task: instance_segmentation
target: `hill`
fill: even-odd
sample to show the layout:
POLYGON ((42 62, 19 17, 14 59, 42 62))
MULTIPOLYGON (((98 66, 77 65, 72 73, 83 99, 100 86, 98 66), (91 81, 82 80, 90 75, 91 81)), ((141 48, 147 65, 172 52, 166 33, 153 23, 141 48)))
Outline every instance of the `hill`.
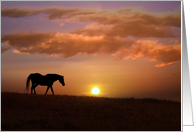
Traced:
POLYGON ((76 130, 83 131, 93 130, 98 131, 102 130, 105 131, 122 131, 120 130, 130 131, 181 131, 181 103, 172 101, 152 99, 117 98, 96 97, 78 96, 56 95, 35 95, 16 93, 1 92, 1 130, 12 130, 23 131, 21 130, 29 131, 27 130, 34 131, 39 130, 50 131, 48 130, 57 131, 65 131, 69 130, 76 131, 76 130))

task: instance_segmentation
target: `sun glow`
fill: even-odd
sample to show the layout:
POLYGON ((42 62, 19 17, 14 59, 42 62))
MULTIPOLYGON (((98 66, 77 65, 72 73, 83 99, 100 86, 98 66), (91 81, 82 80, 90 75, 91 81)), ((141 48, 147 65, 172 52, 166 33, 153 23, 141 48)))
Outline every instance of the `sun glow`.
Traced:
POLYGON ((92 89, 92 93, 95 94, 99 94, 100 90, 96 87, 92 89))

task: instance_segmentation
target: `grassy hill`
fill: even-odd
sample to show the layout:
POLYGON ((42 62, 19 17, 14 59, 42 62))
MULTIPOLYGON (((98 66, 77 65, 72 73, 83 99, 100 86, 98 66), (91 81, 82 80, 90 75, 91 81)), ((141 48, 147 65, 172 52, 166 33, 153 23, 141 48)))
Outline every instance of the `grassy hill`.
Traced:
POLYGON ((181 131, 181 103, 172 101, 152 99, 144 99, 124 98, 126 99, 118 98, 92 97, 80 96, 54 95, 35 95, 16 93, 1 92, 1 130, 15 130, 19 131, 24 130, 39 131, 43 130, 48 131, 50 130, 55 131, 59 130, 62 131, 71 130, 75 131, 77 130, 82 131, 93 130, 98 131, 102 130, 115 131, 125 130, 126 131, 153 131, 181 131))

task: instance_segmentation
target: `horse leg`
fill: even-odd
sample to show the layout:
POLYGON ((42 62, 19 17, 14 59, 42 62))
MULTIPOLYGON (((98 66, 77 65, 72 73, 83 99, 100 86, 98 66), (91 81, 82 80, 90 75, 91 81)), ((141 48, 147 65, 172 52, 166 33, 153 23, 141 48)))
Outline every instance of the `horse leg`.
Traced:
POLYGON ((50 87, 53 94, 54 96, 54 92, 52 86, 50 87))
POLYGON ((33 94, 34 83, 32 83, 31 90, 31 94, 33 94))
POLYGON ((34 94, 36 94, 35 87, 34 89, 34 94))
POLYGON ((46 95, 48 91, 49 87, 48 85, 45 95, 46 95))
POLYGON ((36 94, 35 88, 39 85, 37 84, 35 85, 34 86, 34 93, 36 94))

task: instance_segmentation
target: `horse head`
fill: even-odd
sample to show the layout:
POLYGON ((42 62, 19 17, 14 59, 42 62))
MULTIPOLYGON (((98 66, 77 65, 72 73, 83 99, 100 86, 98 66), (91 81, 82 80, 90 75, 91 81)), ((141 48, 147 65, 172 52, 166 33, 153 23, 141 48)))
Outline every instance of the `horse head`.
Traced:
POLYGON ((64 86, 65 86, 64 77, 65 76, 61 76, 59 80, 60 83, 64 86))

